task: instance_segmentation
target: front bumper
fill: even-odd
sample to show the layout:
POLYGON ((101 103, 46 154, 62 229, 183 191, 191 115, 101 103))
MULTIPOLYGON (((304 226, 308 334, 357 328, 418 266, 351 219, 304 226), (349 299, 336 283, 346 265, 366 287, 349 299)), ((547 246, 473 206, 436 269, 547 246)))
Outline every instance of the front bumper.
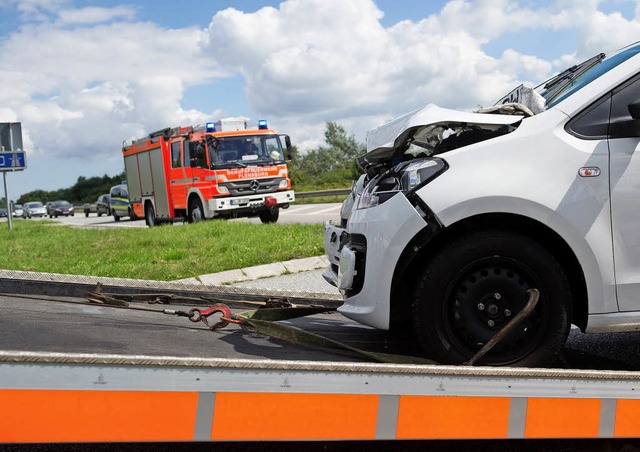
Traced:
POLYGON ((329 282, 333 281, 345 298, 345 303, 337 310, 347 317, 367 325, 382 329, 389 329, 391 294, 391 289, 394 273, 400 257, 411 240, 428 225, 426 220, 419 214, 403 194, 398 194, 382 204, 372 208, 352 211, 346 230, 327 223, 324 232, 325 250, 331 266, 323 275, 329 282))
POLYGON ((265 198, 271 197, 276 199, 278 207, 286 206, 290 203, 295 201, 295 194, 293 190, 288 190, 269 193, 236 197, 223 197, 211 199, 208 203, 209 210, 215 214, 224 214, 222 213, 250 209, 260 210, 265 207, 265 198))

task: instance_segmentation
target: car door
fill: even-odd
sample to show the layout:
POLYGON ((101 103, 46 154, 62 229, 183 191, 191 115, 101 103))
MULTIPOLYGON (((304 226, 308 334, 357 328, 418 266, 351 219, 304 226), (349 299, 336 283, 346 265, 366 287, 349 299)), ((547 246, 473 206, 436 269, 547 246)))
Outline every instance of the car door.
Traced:
POLYGON ((640 310, 640 120, 631 117, 629 105, 640 101, 640 74, 612 92, 609 135, 612 224, 616 281, 619 307, 621 311, 633 311, 640 310))
POLYGON ((170 143, 171 161, 171 166, 169 171, 170 189, 170 194, 173 204, 173 209, 186 209, 186 201, 187 187, 190 182, 191 175, 187 176, 187 167, 189 155, 186 149, 183 152, 183 144, 189 142, 181 138, 177 138, 170 143))

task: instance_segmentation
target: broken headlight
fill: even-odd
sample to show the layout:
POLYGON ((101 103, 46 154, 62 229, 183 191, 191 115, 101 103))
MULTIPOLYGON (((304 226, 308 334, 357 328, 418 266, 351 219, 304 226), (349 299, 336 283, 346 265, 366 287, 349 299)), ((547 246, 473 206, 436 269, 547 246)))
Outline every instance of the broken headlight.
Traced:
POLYGON ((398 193, 403 193, 406 195, 420 188, 428 183, 444 172, 448 167, 447 163, 443 160, 436 157, 425 158, 401 164, 371 180, 360 196, 357 202, 357 209, 364 209, 376 206, 383 203, 398 193))
POLYGON ((443 160, 437 157, 433 157, 410 162, 404 169, 401 177, 402 191, 406 194, 420 188, 444 172, 448 167, 447 163, 443 160))

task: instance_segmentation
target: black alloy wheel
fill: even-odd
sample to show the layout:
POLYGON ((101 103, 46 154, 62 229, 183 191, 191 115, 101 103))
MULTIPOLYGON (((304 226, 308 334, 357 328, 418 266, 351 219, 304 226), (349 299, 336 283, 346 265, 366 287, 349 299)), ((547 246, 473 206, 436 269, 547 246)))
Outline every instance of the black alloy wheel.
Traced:
POLYGON ((547 250, 526 236, 505 231, 483 231, 460 237, 436 252, 423 269, 414 289, 412 312, 414 327, 418 340, 429 357, 443 363, 462 363, 469 359, 523 309, 528 300, 527 289, 534 288, 541 292, 536 309, 514 330, 501 341, 481 360, 480 364, 501 365, 537 366, 551 364, 561 350, 570 329, 571 295, 568 282, 561 267, 547 250))

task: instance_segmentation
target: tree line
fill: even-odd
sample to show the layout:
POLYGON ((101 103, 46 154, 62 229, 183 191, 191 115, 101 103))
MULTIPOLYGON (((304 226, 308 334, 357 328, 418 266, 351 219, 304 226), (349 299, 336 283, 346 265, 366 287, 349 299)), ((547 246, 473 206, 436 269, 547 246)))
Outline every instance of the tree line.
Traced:
MULTIPOLYGON (((360 172, 354 159, 366 151, 365 145, 358 142, 353 135, 349 135, 342 125, 328 120, 324 133, 325 144, 309 151, 302 156, 294 145, 294 160, 289 163, 289 173, 294 189, 298 191, 316 190, 336 188, 348 188, 353 180, 359 176, 360 172)), ((123 172, 115 176, 89 177, 80 176, 72 187, 49 191, 38 189, 22 195, 15 201, 20 204, 31 201, 40 201, 44 203, 57 200, 66 200, 75 205, 93 202, 102 194, 108 193, 111 187, 127 179, 123 172)))

